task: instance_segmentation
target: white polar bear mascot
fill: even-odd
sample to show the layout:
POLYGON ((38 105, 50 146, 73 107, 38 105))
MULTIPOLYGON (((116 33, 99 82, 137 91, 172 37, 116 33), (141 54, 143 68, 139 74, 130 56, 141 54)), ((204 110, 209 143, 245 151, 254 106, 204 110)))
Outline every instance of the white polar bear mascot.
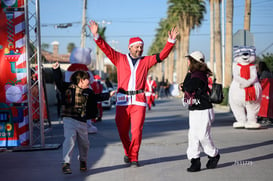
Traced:
MULTIPOLYGON (((71 75, 76 71, 86 71, 89 73, 90 77, 90 87, 91 89, 91 84, 95 81, 91 72, 88 68, 87 65, 91 64, 91 51, 93 51, 89 48, 81 48, 75 47, 72 51, 70 57, 70 61, 71 65, 70 65, 65 73, 65 80, 66 82, 70 82, 71 75)), ((97 128, 94 126, 92 124, 91 120, 88 120, 87 123, 88 129, 88 133, 95 133, 97 132, 97 128)))
POLYGON ((257 74, 256 67, 254 63, 256 58, 255 47, 250 47, 242 46, 240 47, 234 47, 233 52, 234 61, 233 66, 233 79, 230 86, 229 95, 229 103, 232 111, 236 120, 233 124, 233 128, 237 128, 256 129, 262 127, 257 121, 257 115, 259 111, 262 92, 262 89, 258 79, 257 74))

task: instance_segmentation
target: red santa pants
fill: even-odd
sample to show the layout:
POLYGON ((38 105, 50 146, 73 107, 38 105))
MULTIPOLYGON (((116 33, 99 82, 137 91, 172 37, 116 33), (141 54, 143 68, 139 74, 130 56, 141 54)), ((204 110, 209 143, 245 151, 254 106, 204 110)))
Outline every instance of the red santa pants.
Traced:
POLYGON ((152 104, 156 103, 155 102, 155 95, 157 94, 153 93, 152 94, 151 98, 152 96, 152 104))
POLYGON ((153 100, 153 96, 152 95, 150 96, 146 96, 146 98, 147 104, 149 109, 151 109, 152 104, 154 101, 153 100))
POLYGON ((146 106, 130 105, 128 106, 117 106, 116 109, 116 118, 115 118, 120 138, 122 142, 126 156, 128 156, 131 162, 138 161, 138 155, 141 143, 143 126, 145 118, 145 114, 146 106), (129 134, 130 129, 130 125, 131 127, 131 140, 129 134))

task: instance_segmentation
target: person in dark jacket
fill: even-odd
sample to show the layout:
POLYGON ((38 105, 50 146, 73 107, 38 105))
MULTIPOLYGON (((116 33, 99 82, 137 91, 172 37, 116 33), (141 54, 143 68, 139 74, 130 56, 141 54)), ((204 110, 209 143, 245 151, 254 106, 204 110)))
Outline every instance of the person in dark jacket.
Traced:
POLYGON ((265 62, 261 61, 258 63, 257 71, 259 80, 267 78, 273 78, 273 76, 272 71, 271 73, 265 62))
POLYGON ((259 80, 261 84, 262 90, 262 97, 260 111, 259 111, 257 119, 258 119, 258 123, 265 127, 269 126, 273 123, 272 116, 271 112, 267 110, 272 110, 272 107, 270 103, 272 100, 268 99, 273 96, 271 95, 273 94, 271 90, 270 92, 270 88, 272 88, 272 84, 273 74, 269 69, 267 65, 264 61, 260 61, 257 65, 257 72, 259 80))
POLYGON ((71 174, 72 172, 70 165, 72 153, 77 139, 79 151, 80 171, 87 171, 87 159, 89 147, 88 133, 87 126, 87 120, 95 117, 98 112, 97 107, 97 100, 105 100, 109 98, 109 93, 96 95, 89 87, 90 85, 90 76, 88 72, 84 71, 76 71, 71 77, 71 82, 64 82, 62 76, 59 64, 56 62, 52 66, 56 85, 62 95, 62 109, 61 116, 63 117, 64 129, 64 135, 65 139, 63 143, 63 165, 62 170, 64 174, 71 174))
POLYGON ((216 168, 217 165, 220 158, 218 151, 218 149, 214 146, 211 135, 211 124, 214 119, 214 112, 212 104, 209 99, 208 77, 213 74, 209 69, 205 63, 205 58, 202 52, 198 51, 195 51, 185 57, 189 58, 188 59, 189 71, 181 85, 182 90, 184 93, 184 103, 188 105, 189 113, 189 124, 188 141, 187 156, 190 161, 191 159, 191 166, 186 171, 193 172, 200 171, 201 167, 200 156, 200 151, 203 147, 204 152, 207 154, 209 159, 206 165, 207 169, 216 168))

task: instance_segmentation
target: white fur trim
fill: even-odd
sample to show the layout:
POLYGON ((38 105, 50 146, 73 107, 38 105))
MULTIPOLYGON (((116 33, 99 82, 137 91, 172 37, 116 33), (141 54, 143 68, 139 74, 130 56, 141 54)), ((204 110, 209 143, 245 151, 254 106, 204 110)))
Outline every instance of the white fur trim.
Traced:
MULTIPOLYGON (((65 71, 65 82, 70 82, 71 80, 70 79, 72 75, 75 71, 65 71)), ((92 73, 90 71, 86 71, 89 73, 90 77, 90 83, 91 85, 94 81, 94 78, 92 73)))
POLYGON ((176 41, 176 39, 173 40, 173 39, 168 38, 168 42, 169 42, 174 44, 176 41))

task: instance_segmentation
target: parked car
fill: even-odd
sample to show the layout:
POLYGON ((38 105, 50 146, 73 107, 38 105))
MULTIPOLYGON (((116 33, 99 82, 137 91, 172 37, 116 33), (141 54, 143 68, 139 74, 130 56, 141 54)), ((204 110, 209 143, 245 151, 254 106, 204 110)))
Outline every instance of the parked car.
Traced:
MULTIPOLYGON (((112 106, 112 99, 111 96, 108 100, 102 101, 102 106, 105 110, 106 109, 110 110, 112 106)), ((103 86, 103 90, 102 93, 110 93, 110 92, 105 83, 106 82, 101 82, 103 86)))

